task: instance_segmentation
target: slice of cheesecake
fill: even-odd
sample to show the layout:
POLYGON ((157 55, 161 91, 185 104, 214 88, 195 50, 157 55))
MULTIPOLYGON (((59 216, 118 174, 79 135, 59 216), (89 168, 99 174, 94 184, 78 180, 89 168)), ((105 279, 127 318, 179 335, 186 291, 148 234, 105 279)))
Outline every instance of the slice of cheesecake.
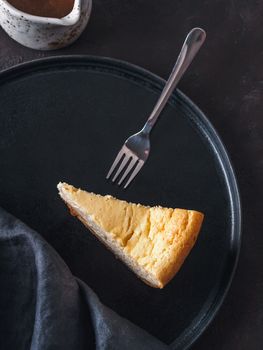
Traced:
POLYGON ((109 248, 112 252, 132 269, 141 279, 152 287, 163 288, 174 276, 179 269, 192 248, 197 238, 203 219, 203 214, 199 212, 191 210, 164 208, 159 206, 155 207, 150 207, 138 204, 129 203, 125 201, 117 199, 109 195, 105 196, 87 192, 64 183, 58 183, 59 194, 69 208, 72 215, 77 216, 90 231, 109 248))

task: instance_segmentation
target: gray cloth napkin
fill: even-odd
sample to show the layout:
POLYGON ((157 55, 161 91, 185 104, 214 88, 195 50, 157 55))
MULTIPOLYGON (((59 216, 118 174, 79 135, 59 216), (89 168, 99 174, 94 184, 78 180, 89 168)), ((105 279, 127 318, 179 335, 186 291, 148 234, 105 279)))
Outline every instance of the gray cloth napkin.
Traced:
POLYGON ((49 244, 36 232, 0 208, 0 349, 17 350, 46 350, 88 349, 107 350, 167 350, 169 347, 129 321, 123 318, 101 303, 98 297, 84 282, 73 276, 64 262, 49 244))

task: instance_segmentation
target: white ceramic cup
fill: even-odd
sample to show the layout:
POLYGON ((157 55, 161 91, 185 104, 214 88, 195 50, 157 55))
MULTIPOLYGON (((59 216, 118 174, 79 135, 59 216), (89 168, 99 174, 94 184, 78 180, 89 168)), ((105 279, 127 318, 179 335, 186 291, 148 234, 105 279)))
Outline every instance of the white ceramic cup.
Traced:
POLYGON ((32 15, 21 11, 9 4, 7 0, 0 0, 0 24, 9 36, 21 44, 32 49, 43 50, 52 50, 64 47, 75 41, 80 35, 87 25, 90 15, 92 4, 92 0, 75 0, 73 8, 69 14, 62 18, 51 18, 32 15))

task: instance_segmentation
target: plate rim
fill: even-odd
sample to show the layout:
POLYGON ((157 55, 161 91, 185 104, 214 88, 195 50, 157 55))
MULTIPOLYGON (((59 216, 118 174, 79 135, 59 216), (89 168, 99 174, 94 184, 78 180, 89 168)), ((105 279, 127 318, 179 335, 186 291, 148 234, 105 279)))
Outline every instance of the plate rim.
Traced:
MULTIPOLYGON (((204 332, 211 323, 221 307, 232 283, 239 259, 242 237, 242 210, 240 193, 234 168, 225 146, 216 130, 210 121, 195 103, 191 99, 178 89, 176 89, 171 96, 172 99, 179 99, 200 117, 202 123, 201 127, 205 128, 206 132, 210 137, 209 143, 213 147, 222 170, 223 170, 230 201, 232 217, 231 232, 232 249, 234 254, 234 259, 227 278, 220 282, 217 289, 217 293, 208 311, 193 330, 191 330, 191 324, 185 329, 181 335, 172 342, 169 346, 171 350, 185 349, 189 349, 204 332)), ((33 59, 26 62, 20 63, 5 69, 0 72, 0 86, 10 79, 10 75, 14 78, 26 71, 33 70, 41 66, 58 65, 62 63, 72 65, 78 63, 93 63, 111 67, 115 71, 120 70, 135 74, 144 82, 148 79, 152 84, 161 87, 165 85, 165 80, 156 74, 146 69, 129 62, 114 58, 99 56, 81 54, 83 55, 58 55, 33 59)))

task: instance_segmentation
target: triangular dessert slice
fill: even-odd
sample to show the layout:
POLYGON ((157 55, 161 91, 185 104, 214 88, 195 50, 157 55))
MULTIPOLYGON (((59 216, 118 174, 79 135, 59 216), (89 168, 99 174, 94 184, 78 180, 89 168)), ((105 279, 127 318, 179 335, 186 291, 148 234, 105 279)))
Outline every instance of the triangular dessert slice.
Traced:
POLYGON ((159 206, 155 207, 150 207, 138 204, 129 203, 125 201, 117 199, 109 195, 105 196, 87 192, 64 183, 59 183, 58 188, 60 196, 65 202, 69 208, 71 213, 79 218, 88 229, 111 250, 119 258, 124 262, 144 281, 153 287, 162 288, 171 280, 179 269, 192 248, 198 235, 203 219, 203 214, 199 212, 190 210, 165 208, 159 206))

